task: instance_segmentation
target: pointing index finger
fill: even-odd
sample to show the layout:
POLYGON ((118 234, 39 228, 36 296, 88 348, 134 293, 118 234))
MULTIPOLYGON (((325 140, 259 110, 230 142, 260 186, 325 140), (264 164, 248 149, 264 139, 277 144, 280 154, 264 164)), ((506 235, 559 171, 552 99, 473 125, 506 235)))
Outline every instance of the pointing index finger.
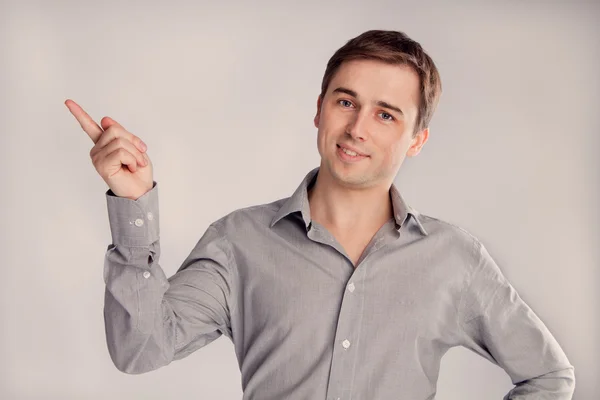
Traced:
POLYGON ((103 132, 102 128, 98 124, 76 103, 70 99, 65 100, 65 104, 69 110, 77 120, 83 129, 88 135, 92 140, 96 144, 103 132))

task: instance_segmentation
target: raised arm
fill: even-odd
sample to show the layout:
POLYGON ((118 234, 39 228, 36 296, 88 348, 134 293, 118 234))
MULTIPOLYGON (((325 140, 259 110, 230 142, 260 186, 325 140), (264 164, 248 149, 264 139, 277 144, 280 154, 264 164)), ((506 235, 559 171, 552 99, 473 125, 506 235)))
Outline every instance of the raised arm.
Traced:
POLYGON ((224 236, 219 232, 218 223, 211 224, 174 276, 167 279, 159 263, 160 254, 158 190, 152 171, 152 164, 142 140, 109 117, 103 117, 99 126, 75 101, 67 100, 65 104, 94 143, 89 155, 97 171, 110 188, 106 194, 112 242, 107 249, 104 265, 105 296, 104 311, 106 338, 111 359, 120 371, 135 374, 151 371, 183 357, 213 341, 223 333, 231 338, 230 312, 236 279, 231 248, 224 236))
POLYGON ((112 196, 110 190, 106 195, 113 243, 107 249, 104 267, 104 278, 106 285, 104 311, 107 344, 112 361, 119 370, 127 373, 138 374, 154 370, 184 357, 215 340, 223 334, 232 339, 230 312, 234 303, 233 289, 236 281, 233 268, 233 260, 228 242, 220 233, 217 224, 210 225, 175 275, 167 279, 159 263, 160 253, 158 199, 157 187, 155 182, 153 189, 135 201, 112 196))

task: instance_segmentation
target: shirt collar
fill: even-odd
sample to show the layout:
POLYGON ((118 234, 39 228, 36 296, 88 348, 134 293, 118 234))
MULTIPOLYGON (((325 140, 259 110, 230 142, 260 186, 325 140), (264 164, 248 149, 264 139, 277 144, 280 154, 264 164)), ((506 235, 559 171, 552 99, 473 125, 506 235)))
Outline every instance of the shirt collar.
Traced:
MULTIPOLYGON (((294 212, 301 212, 307 230, 311 222, 310 209, 308 198, 308 190, 314 185, 320 167, 316 167, 308 173, 293 194, 285 201, 272 220, 270 226, 272 227, 281 219, 294 212)), ((395 221, 396 221, 396 229, 399 230, 410 215, 420 231, 424 235, 428 235, 420 219, 421 216, 419 212, 408 205, 403 198, 395 184, 393 182, 390 191, 395 221)))

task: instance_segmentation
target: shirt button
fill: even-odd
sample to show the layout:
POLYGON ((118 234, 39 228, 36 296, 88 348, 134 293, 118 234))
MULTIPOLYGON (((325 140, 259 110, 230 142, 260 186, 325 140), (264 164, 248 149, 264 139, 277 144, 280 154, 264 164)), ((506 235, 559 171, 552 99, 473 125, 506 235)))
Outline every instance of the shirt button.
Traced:
POLYGON ((149 271, 145 271, 143 274, 143 277, 147 279, 150 277, 151 273, 149 271))
POLYGON ((144 223, 143 219, 139 218, 135 220, 135 225, 139 227, 143 225, 144 223))
POLYGON ((351 343, 347 340, 345 340, 342 342, 342 346, 346 349, 349 348, 350 344, 351 343))
POLYGON ((348 288, 349 291, 352 292, 354 291, 355 287, 354 283, 350 283, 347 288, 348 288))
POLYGON ((153 220, 153 216, 152 212, 148 212, 147 214, 147 218, 150 220, 153 220))

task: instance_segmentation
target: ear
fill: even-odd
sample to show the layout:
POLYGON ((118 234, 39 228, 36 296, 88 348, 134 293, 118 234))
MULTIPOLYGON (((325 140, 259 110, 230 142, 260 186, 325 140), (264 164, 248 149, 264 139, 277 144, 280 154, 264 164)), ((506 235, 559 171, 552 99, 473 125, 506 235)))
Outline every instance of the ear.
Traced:
POLYGON ((412 139, 412 143, 407 152, 406 155, 410 157, 416 156, 421 150, 421 149, 428 140, 429 132, 429 128, 426 128, 421 131, 412 139))
POLYGON ((322 101, 320 94, 317 99, 317 110, 316 114, 314 118, 314 124, 317 129, 319 126, 320 117, 322 101))

